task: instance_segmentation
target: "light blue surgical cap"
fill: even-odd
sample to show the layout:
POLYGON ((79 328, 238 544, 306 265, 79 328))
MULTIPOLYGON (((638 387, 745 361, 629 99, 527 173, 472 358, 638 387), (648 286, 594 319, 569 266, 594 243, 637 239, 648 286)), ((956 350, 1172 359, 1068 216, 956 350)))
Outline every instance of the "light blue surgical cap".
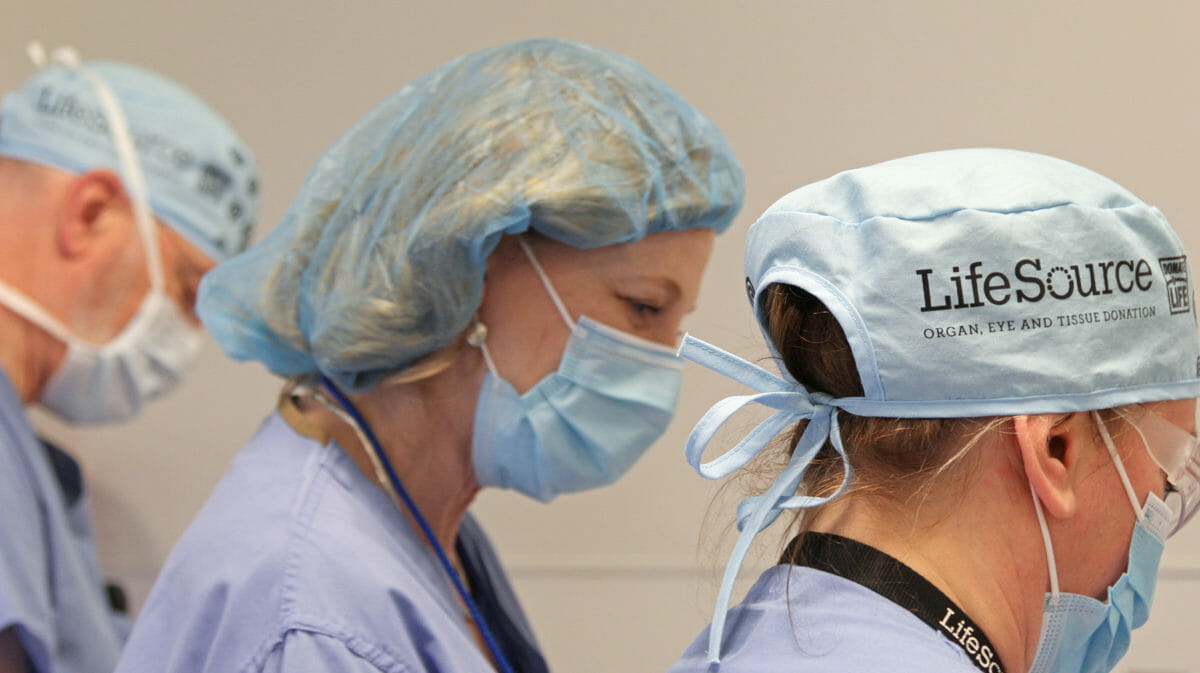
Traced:
POLYGON ((924 154, 848 171, 796 190, 773 204, 749 230, 745 261, 747 284, 764 330, 763 291, 775 282, 800 288, 821 299, 847 333, 866 397, 837 405, 859 415, 890 417, 951 417, 1076 411, 1200 395, 1200 357, 1190 267, 1183 245, 1163 215, 1109 179, 1071 163, 1043 155, 1000 149, 964 149, 924 154))
POLYGON ((1162 214, 1105 177, 1057 158, 1009 150, 971 149, 922 154, 848 171, 796 190, 773 204, 751 227, 745 246, 746 291, 784 378, 696 338, 685 337, 680 354, 739 381, 757 392, 718 401, 696 424, 684 449, 689 463, 705 478, 719 479, 746 465, 778 435, 806 421, 785 466, 764 493, 744 500, 738 507, 739 536, 723 579, 709 635, 709 661, 719 661, 733 583, 754 537, 784 511, 816 508, 845 494, 854 482, 854 469, 840 434, 838 410, 859 416, 893 418, 945 418, 1084 411, 1138 403, 1200 396, 1200 351, 1189 265, 1183 246, 1162 214), (845 331, 862 384, 863 397, 833 398, 827 391, 809 390, 790 375, 771 338, 764 298, 775 284, 803 289, 821 301, 845 331), (726 453, 703 463, 705 448, 739 409, 755 402, 774 412, 726 453), (842 482, 831 494, 811 495, 802 487, 806 472, 824 445, 842 457, 842 482))
MULTIPOLYGON (((216 262, 245 249, 258 208, 258 185, 253 155, 227 122, 194 94, 164 77, 131 65, 96 61, 78 66, 104 81, 112 91, 126 119, 144 176, 152 212, 216 262)), ((46 165, 77 174, 102 167, 121 173, 116 147, 94 85, 77 68, 57 66, 40 71, 20 89, 5 95, 0 111, 0 155, 46 165)))
POLYGON ((711 122, 667 86, 628 58, 588 46, 556 40, 533 40, 487 49, 459 58, 405 86, 356 123, 320 157, 283 221, 262 241, 205 277, 197 308, 207 327, 232 358, 260 360, 281 377, 322 372, 346 390, 362 391, 453 340, 468 326, 481 302, 485 262, 502 235, 533 230, 569 245, 586 248, 639 240, 650 233, 700 227, 724 231, 740 207, 743 195, 742 173, 725 139, 711 122))

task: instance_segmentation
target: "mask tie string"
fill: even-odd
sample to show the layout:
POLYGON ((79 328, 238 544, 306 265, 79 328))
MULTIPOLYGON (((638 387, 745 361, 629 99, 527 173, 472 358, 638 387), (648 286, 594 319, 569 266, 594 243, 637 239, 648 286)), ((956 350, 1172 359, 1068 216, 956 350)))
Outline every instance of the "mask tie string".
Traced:
POLYGON ((741 468, 761 452, 779 433, 800 420, 810 420, 787 465, 764 494, 743 500, 738 506, 738 526, 740 533, 724 572, 709 633, 708 653, 710 663, 719 662, 727 612, 735 581, 751 544, 758 533, 773 523, 783 510, 816 507, 842 495, 853 482, 853 474, 842 443, 836 413, 839 401, 826 394, 808 391, 804 386, 789 382, 739 357, 686 334, 678 355, 757 390, 757 394, 734 396, 717 402, 698 422, 689 437, 685 451, 689 464, 706 479, 719 479, 741 468), (703 453, 716 433, 733 415, 752 402, 776 410, 729 451, 708 462, 702 462, 703 453), (797 494, 808 466, 827 440, 842 458, 843 481, 831 495, 817 497, 797 494))
POLYGON ((136 151, 134 140, 121 104, 104 78, 83 65, 77 50, 69 46, 60 47, 48 52, 40 42, 34 41, 27 44, 26 53, 36 68, 61 67, 74 70, 90 84, 95 92, 116 151, 124 188, 129 195, 136 225, 144 245, 152 290, 162 293, 164 286, 164 280, 161 256, 155 235, 154 223, 149 209, 146 183, 143 170, 136 151))
MULTIPOLYGON (((164 287, 161 254, 154 236, 154 230, 148 204, 144 177, 123 112, 118 101, 105 81, 82 65, 77 51, 71 47, 60 47, 48 52, 40 42, 33 41, 27 44, 26 51, 33 65, 39 69, 55 66, 74 69, 91 84, 96 93, 107 122, 121 168, 121 173, 128 190, 136 225, 143 243, 152 290, 161 293, 164 287)), ((52 316, 24 293, 8 284, 0 282, 0 303, 4 304, 64 343, 70 343, 78 339, 63 322, 52 316)))
POLYGON ((143 244, 152 291, 161 294, 165 285, 161 255, 156 236, 156 231, 148 203, 148 193, 143 170, 136 151, 133 137, 122 107, 108 83, 99 75, 79 63, 78 55, 72 50, 59 49, 52 53, 57 62, 76 71, 92 85, 105 116, 118 158, 122 180, 129 195, 136 225, 143 244))
POLYGON ((148 203, 148 192, 142 167, 136 151, 134 140, 121 104, 105 79, 82 64, 82 60, 77 50, 69 46, 59 47, 48 52, 40 42, 34 41, 27 44, 26 51, 32 63, 39 69, 58 67, 74 70, 92 86, 104 116, 117 157, 123 185, 129 196, 136 226, 144 246, 152 290, 162 293, 164 286, 164 278, 161 256, 156 240, 154 224, 148 203))

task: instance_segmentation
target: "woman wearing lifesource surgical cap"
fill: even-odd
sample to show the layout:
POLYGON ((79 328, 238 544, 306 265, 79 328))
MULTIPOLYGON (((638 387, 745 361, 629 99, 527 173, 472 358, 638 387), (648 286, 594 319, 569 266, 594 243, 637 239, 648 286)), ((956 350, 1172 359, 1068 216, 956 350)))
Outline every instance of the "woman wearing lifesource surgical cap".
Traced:
POLYGON ((169 558, 117 668, 121 671, 546 671, 546 664, 486 536, 466 510, 481 486, 508 488, 540 500, 608 484, 620 477, 663 431, 674 411, 683 363, 673 354, 680 320, 692 307, 714 235, 727 227, 742 202, 742 174, 725 140, 710 122, 659 80, 625 57, 574 43, 539 39, 487 49, 455 60, 404 87, 361 119, 320 158, 283 222, 262 242, 214 271, 201 287, 198 312, 229 355, 258 360, 289 380, 277 408, 242 452, 169 558))
POLYGON ((1186 252, 1162 214, 1108 179, 1062 160, 1018 151, 979 149, 930 153, 852 170, 794 191, 769 208, 747 235, 745 268, 751 304, 782 378, 689 336, 680 353, 758 391, 719 402, 702 419, 690 437, 686 455, 704 476, 717 479, 741 467, 780 434, 786 466, 765 493, 744 501, 737 514, 742 532, 725 575, 714 620, 672 671, 1108 671, 1128 649, 1131 631, 1147 621, 1163 542, 1194 514, 1197 494, 1195 399, 1200 391, 1196 321, 1186 252), (734 578, 751 540, 784 510, 799 510, 799 533, 738 606, 726 612, 734 578), (718 427, 752 401, 776 410, 729 453, 703 464, 701 455, 718 427))

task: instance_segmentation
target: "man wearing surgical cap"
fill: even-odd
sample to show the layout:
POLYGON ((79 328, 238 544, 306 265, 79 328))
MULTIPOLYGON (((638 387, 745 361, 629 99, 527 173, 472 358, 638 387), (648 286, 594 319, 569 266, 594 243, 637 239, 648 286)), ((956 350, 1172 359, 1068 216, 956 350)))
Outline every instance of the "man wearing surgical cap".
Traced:
POLYGON ((0 526, 0 670, 106 673, 114 668, 127 626, 111 609, 100 576, 79 468, 68 455, 39 441, 26 415, 26 405, 40 405, 68 422, 87 424, 116 422, 132 418, 144 404, 173 388, 198 352, 201 332, 193 304, 201 276, 218 262, 244 248, 258 204, 253 157, 225 121, 193 94, 165 78, 133 66, 107 62, 79 63, 70 51, 58 51, 55 63, 3 98, 0 121, 0 526))
POLYGON ((230 356, 260 361, 288 381, 278 407, 242 452, 172 553, 137 623, 117 671, 547 671, 547 665, 491 545, 467 508, 482 486, 507 488, 539 500, 610 484, 624 474, 661 434, 674 412, 682 368, 673 351, 681 318, 692 309, 715 234, 727 228, 742 202, 742 173, 724 137, 695 108, 631 60, 586 45, 535 39, 462 56, 399 90, 355 124, 319 159, 286 217, 264 241, 218 268, 201 286, 199 314, 230 356))

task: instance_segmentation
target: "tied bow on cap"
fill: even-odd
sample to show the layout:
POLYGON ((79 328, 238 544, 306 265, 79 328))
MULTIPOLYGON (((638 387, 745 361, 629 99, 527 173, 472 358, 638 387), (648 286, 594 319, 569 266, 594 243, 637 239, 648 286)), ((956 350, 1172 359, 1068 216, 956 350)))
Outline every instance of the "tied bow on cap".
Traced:
POLYGON ((843 403, 827 394, 808 391, 803 385, 789 382, 739 357, 686 334, 678 355, 759 391, 754 394, 734 396, 718 401, 696 424, 687 441, 686 454, 689 464, 706 479, 720 479, 743 467, 784 430, 803 419, 809 422, 788 463, 764 494, 743 500, 738 506, 738 527, 741 532, 725 571, 709 633, 709 661, 718 663, 726 615, 734 583, 749 547, 755 536, 773 522, 784 509, 798 510, 819 506, 843 494, 853 482, 853 473, 841 441, 836 411, 843 403), (718 429, 742 408, 753 402, 776 410, 729 451, 706 463, 701 462, 703 453, 718 429), (797 494, 807 468, 827 439, 842 459, 843 479, 837 490, 828 496, 818 497, 797 494))

